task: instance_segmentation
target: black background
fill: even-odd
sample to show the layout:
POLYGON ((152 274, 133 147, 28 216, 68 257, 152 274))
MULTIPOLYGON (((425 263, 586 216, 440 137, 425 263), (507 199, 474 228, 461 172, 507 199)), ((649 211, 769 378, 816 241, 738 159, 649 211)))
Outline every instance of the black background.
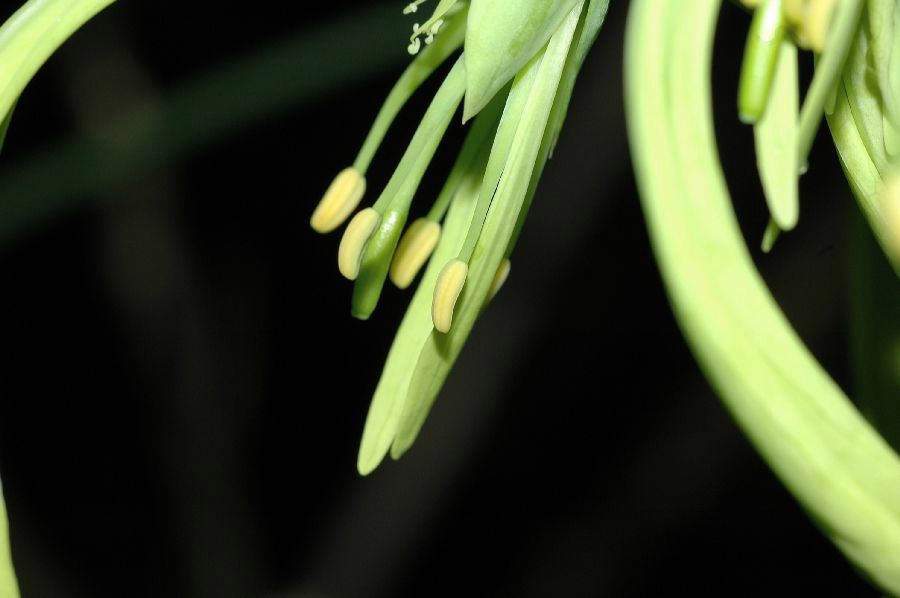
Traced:
MULTIPOLYGON (((412 21, 384 2, 226 4, 122 0, 77 33, 47 64, 21 97, 0 162, 0 310, 0 455, 16 563, 24 597, 156 596, 239 597, 521 596, 778 595, 875 595, 808 519, 744 439, 699 373, 675 325, 649 248, 626 147, 621 84, 622 37, 627 3, 613 0, 609 20, 579 80, 567 125, 541 185, 507 284, 480 322, 416 445, 408 455, 361 479, 354 465, 369 397, 409 295, 390 289, 370 322, 349 317, 350 286, 335 271, 337 235, 318 236, 308 229, 308 215, 335 172, 350 163, 377 109, 406 60, 404 39, 412 21), (256 72, 253 64, 299 40, 315 47, 256 72)), ((824 130, 803 183, 802 224, 765 257, 756 248, 767 218, 754 166, 751 131, 737 123, 734 90, 748 16, 727 2, 721 18, 714 68, 720 147, 743 229, 772 291, 812 351, 849 391, 846 318, 847 226, 855 208, 824 130)), ((387 180, 435 86, 431 81, 404 111, 369 173, 370 200, 387 180)), ((425 211, 462 137, 455 124, 428 174, 416 208, 425 211)))

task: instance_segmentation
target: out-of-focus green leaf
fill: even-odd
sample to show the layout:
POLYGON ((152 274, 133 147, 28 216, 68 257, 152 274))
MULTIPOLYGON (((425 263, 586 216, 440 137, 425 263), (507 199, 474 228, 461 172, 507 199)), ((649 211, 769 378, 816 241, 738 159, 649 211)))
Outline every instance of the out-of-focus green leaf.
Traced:
POLYGON ((714 31, 721 0, 695 0, 679 3, 662 0, 635 0, 631 5, 626 46, 626 103, 630 139, 643 205, 657 261, 682 330, 709 380, 766 461, 839 549, 870 578, 888 592, 900 593, 900 460, 812 357, 784 317, 754 266, 736 221, 716 149, 711 96, 711 56, 714 31))
POLYGON ((0 27, 0 114, 7 114, 29 81, 55 50, 82 25, 115 0, 29 0, 0 27))
POLYGON ((797 63, 797 48, 793 43, 785 41, 780 44, 780 50, 767 108, 754 128, 757 162, 767 203, 773 219, 781 230, 791 230, 796 225, 799 214, 799 194, 798 187, 799 167, 796 156, 799 103, 797 63))

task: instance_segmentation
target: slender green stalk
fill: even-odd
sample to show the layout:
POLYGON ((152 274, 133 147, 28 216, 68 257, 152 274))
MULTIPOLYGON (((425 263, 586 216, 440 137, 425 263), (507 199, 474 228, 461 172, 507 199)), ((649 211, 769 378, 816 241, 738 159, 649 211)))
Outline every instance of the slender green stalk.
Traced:
POLYGON ((662 0, 636 0, 632 3, 626 47, 626 101, 630 140, 643 204, 657 260, 679 323, 701 367, 737 421, 776 474, 803 505, 822 530, 857 567, 888 592, 900 593, 900 460, 817 363, 790 326, 756 270, 736 222, 715 145, 711 95, 711 59, 713 36, 721 0, 695 0, 679 3, 662 0))
POLYGON ((0 114, 6 114, 33 76, 56 49, 89 19, 115 0, 29 0, 0 27, 0 114))

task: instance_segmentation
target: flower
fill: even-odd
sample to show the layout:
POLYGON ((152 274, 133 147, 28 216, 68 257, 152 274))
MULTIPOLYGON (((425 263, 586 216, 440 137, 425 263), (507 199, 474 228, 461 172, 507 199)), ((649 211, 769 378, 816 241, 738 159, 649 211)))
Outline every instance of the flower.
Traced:
MULTIPOLYGON (((415 440, 428 412, 480 313, 510 274, 510 258, 544 166, 556 142, 579 69, 604 20, 609 0, 440 0, 430 20, 414 25, 409 51, 417 55, 390 92, 352 166, 339 173, 312 215, 311 226, 322 233, 336 229, 361 201, 366 187, 365 173, 394 117, 419 85, 462 46, 463 50, 435 95, 396 170, 375 202, 357 213, 347 225, 338 252, 339 271, 354 282, 351 315, 366 320, 375 309, 386 278, 402 289, 409 286, 425 263, 429 262, 397 333, 373 397, 360 446, 358 469, 363 475, 372 471, 388 452, 397 459, 415 440), (413 198, 442 137, 462 103, 464 123, 473 120, 459 155, 427 216, 415 221, 400 238, 413 198)), ((415 13, 425 0, 415 0, 403 13, 415 13)))

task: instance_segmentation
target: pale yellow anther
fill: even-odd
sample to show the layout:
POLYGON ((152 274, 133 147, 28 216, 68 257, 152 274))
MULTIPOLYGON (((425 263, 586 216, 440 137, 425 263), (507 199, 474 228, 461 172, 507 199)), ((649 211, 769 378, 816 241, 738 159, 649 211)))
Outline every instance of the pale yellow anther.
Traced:
POLYGON ((748 8, 752 9, 756 8, 759 4, 761 0, 741 0, 741 4, 748 8))
POLYGON ((340 172, 329 186, 312 215, 310 222, 311 227, 316 231, 322 233, 330 232, 339 227, 356 208, 365 193, 366 185, 365 178, 356 169, 349 167, 340 172))
POLYGON ((895 260, 900 258, 900 172, 894 172, 885 179, 885 183, 882 191, 883 211, 885 220, 886 228, 887 245, 895 260))
POLYGON ((807 2, 805 11, 798 35, 802 44, 820 54, 824 49, 832 18, 835 12, 836 0, 812 0, 807 2))
POLYGON ((791 26, 796 27, 800 26, 804 19, 804 16, 808 0, 784 0, 782 9, 786 20, 791 26))
POLYGON ((451 328, 455 305, 464 286, 468 275, 468 266, 466 262, 457 259, 449 262, 444 267, 438 277, 434 291, 432 307, 432 318, 435 329, 442 333, 447 333, 451 328))
POLYGON ((349 223, 341 240, 338 252, 338 264, 339 270, 344 277, 350 280, 355 280, 358 276, 363 255, 368 244, 381 221, 381 215, 374 209, 370 207, 358 212, 349 223))
POLYGON ((488 301, 491 301, 501 289, 509 276, 511 268, 511 263, 509 259, 504 258, 499 267, 491 284, 488 295, 488 301))
POLYGON ((784 0, 782 9, 787 22, 794 30, 797 43, 800 47, 813 50, 818 53, 823 52, 831 22, 835 12, 837 0, 784 0))
POLYGON ((432 254, 441 236, 441 225, 437 223, 424 218, 420 218, 413 222, 404 234, 399 243, 390 266, 389 276, 394 285, 401 289, 408 288, 419 271, 432 254))

